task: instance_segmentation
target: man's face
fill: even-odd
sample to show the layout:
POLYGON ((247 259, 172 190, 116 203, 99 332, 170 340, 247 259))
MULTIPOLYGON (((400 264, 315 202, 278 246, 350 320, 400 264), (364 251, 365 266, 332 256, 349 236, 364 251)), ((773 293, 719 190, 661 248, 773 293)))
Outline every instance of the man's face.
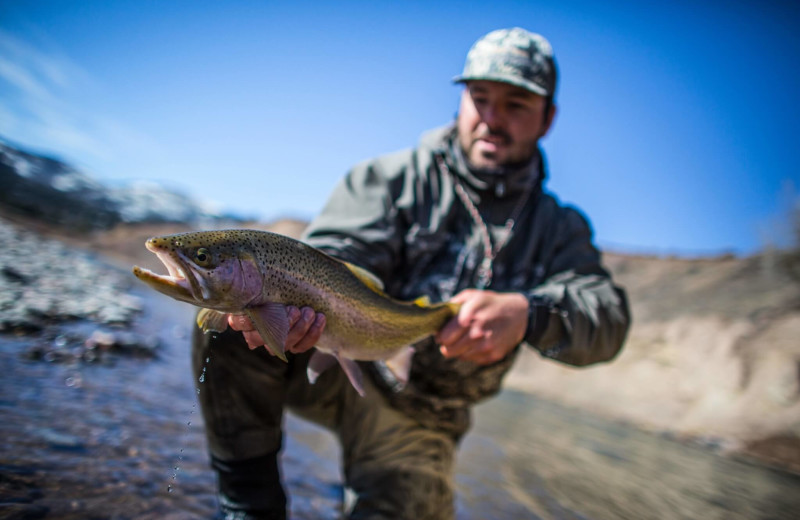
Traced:
POLYGON ((481 169, 492 169, 523 164, 529 161, 535 152, 538 140, 546 134, 551 124, 555 110, 554 105, 545 117, 546 99, 527 90, 506 83, 480 80, 482 81, 469 81, 462 95, 457 123, 459 140, 461 147, 472 166, 481 169))

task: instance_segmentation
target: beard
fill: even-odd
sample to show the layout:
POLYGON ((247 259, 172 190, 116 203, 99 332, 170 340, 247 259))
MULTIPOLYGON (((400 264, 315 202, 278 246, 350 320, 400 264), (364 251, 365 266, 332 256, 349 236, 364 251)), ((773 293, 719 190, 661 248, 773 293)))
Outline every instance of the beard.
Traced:
POLYGON ((516 142, 509 134, 502 130, 485 129, 470 136, 470 140, 467 147, 462 144, 462 150, 469 166, 473 171, 492 175, 500 175, 511 170, 517 169, 527 166, 538 152, 538 139, 530 142, 516 142), (496 153, 478 150, 476 146, 480 141, 488 138, 497 141, 505 150, 505 157, 499 161, 496 153))

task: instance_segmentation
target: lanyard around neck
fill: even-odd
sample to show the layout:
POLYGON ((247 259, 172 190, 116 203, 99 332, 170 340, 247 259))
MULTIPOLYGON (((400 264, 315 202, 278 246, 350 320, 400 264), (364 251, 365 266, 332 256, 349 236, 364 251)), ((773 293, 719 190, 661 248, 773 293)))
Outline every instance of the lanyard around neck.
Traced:
POLYGON ((493 244, 488 226, 475 205, 470 198, 463 185, 461 179, 450 170, 442 156, 437 154, 437 161, 441 171, 445 172, 453 178, 455 192, 465 207, 479 231, 483 248, 483 258, 478 269, 478 280, 475 288, 484 289, 491 285, 493 274, 493 264, 494 260, 502 249, 509 242, 515 225, 523 209, 527 203, 535 183, 533 180, 527 183, 525 189, 511 215, 506 221, 501 238, 497 244, 493 244))

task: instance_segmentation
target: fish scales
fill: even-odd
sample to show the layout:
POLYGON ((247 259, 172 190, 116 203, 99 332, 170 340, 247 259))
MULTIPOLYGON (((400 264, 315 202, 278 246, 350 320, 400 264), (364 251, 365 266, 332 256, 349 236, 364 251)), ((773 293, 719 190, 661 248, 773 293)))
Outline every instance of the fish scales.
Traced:
MULTIPOLYGON (((400 350, 438 331, 458 310, 458 305, 447 302, 435 305, 400 301, 390 298, 378 288, 380 283, 374 276, 360 268, 338 260, 302 242, 275 233, 251 230, 224 230, 195 232, 151 238, 145 245, 162 260, 170 273, 167 277, 136 267, 133 273, 153 288, 179 300, 221 313, 247 314, 273 352, 285 359, 283 351, 288 322, 284 306, 310 307, 326 315, 325 331, 316 346, 319 351, 335 356, 358 390, 358 374, 350 374, 356 370, 347 360, 390 360, 400 355, 400 350)), ((219 316, 201 312, 200 324, 207 328, 209 323, 224 323, 219 316)))

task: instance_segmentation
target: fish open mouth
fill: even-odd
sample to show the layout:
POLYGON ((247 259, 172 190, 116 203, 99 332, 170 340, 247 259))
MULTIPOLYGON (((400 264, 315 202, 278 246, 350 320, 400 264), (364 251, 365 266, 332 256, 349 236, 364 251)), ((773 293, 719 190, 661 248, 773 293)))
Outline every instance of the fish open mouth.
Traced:
POLYGON ((157 256, 168 270, 168 275, 162 275, 134 265, 133 274, 138 278, 160 292, 181 300, 191 302, 198 302, 208 299, 209 292, 202 280, 180 256, 180 252, 176 253, 161 250, 148 241, 145 246, 157 256))

